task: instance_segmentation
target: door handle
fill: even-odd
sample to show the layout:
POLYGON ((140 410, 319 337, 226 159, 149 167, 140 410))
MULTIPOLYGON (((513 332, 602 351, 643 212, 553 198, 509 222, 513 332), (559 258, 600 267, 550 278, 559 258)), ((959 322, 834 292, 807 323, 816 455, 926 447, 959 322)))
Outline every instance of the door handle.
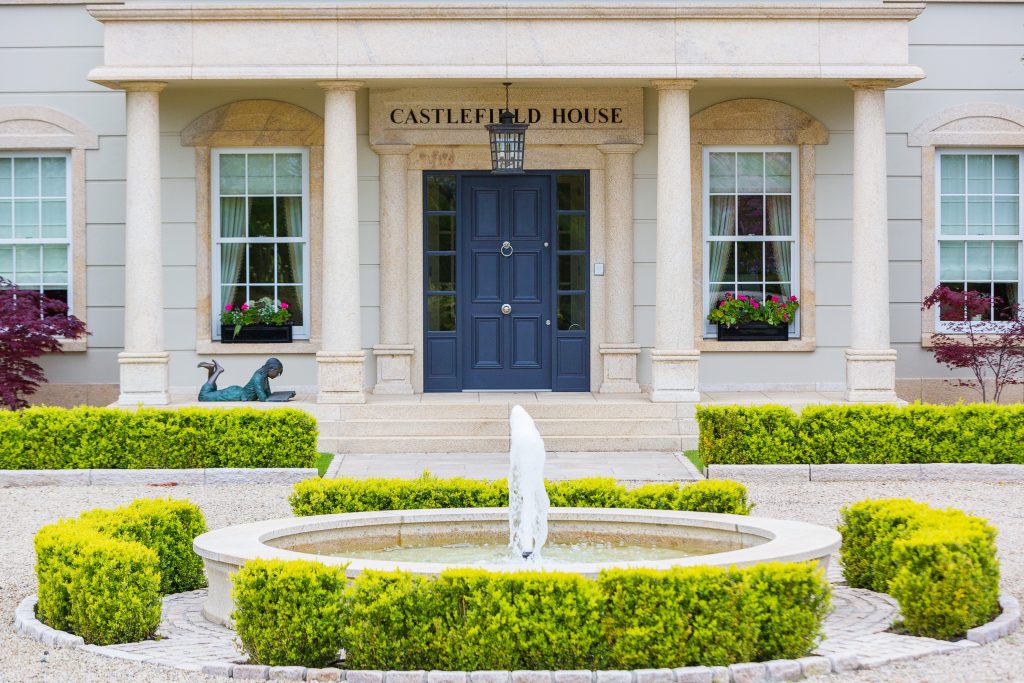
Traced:
POLYGON ((504 241, 500 249, 500 252, 502 256, 507 258, 511 256, 514 250, 510 242, 508 241, 504 241))
POLYGON ((500 311, 501 309, 502 314, 506 315, 510 314, 512 309, 510 305, 506 303, 502 305, 500 311))

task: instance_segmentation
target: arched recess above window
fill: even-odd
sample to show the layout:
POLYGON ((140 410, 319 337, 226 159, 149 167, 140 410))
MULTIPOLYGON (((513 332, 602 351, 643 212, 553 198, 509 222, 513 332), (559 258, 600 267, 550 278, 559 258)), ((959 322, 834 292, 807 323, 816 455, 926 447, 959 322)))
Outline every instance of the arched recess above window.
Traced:
POLYGON ((1024 146, 1024 109, 1001 103, 982 102, 959 105, 944 110, 928 118, 908 135, 908 145, 920 147, 953 146, 1024 146))
POLYGON ((197 291, 196 348, 198 353, 259 353, 272 350, 275 354, 310 353, 318 350, 320 338, 321 265, 323 186, 323 146, 324 122, 322 117, 298 105, 278 100, 258 99, 231 102, 202 114, 186 126, 181 133, 181 145, 195 147, 196 167, 197 291), (308 150, 308 207, 308 241, 302 246, 309 251, 302 260, 307 268, 308 281, 303 279, 299 284, 306 289, 304 296, 309 306, 303 309, 308 338, 285 345, 276 345, 271 349, 262 349, 250 344, 222 345, 214 341, 215 317, 212 310, 214 300, 221 300, 213 293, 214 243, 212 232, 216 197, 211 176, 215 149, 221 154, 234 154, 229 148, 238 148, 237 154, 260 154, 259 148, 274 148, 278 154, 302 148, 308 150))
POLYGON ((825 125, 803 110, 782 102, 760 98, 743 98, 716 103, 692 115, 690 120, 691 138, 693 255, 696 271, 704 282, 699 291, 700 305, 694 307, 697 348, 705 351, 813 351, 816 346, 814 261, 815 239, 815 157, 814 146, 828 143, 829 133, 825 125), (793 210, 800 231, 795 243, 800 255, 794 267, 799 269, 799 276, 793 283, 801 301, 799 329, 795 330, 797 337, 785 342, 720 342, 704 336, 707 302, 712 296, 705 266, 706 246, 705 229, 704 148, 711 146, 736 149, 746 147, 755 153, 759 147, 794 148, 799 176, 795 181, 798 191, 798 204, 793 210))
MULTIPOLYGON (((23 197, 15 203, 40 203, 42 222, 18 226, 18 213, 1 223, 12 227, 9 234, 0 227, 0 272, 13 276, 19 285, 38 287, 54 296, 66 292, 72 313, 81 319, 86 319, 86 266, 85 255, 86 231, 85 186, 86 150, 99 148, 97 135, 87 124, 48 106, 0 106, 0 164, 8 165, 14 174, 0 173, 10 182, 17 179, 17 165, 31 174, 33 163, 39 164, 39 176, 46 176, 35 192, 28 189, 32 179, 26 178, 13 193, 7 192, 5 196, 23 197), (15 267, 16 259, 8 259, 16 250, 24 262, 30 263, 29 272, 39 272, 34 278, 22 268, 15 267), (40 266, 45 263, 48 270, 44 278, 40 266)), ((86 351, 87 341, 83 339, 63 342, 64 351, 86 351)), ((0 211, 11 211, 9 199, 0 211)), ((35 212, 29 211, 21 214, 32 216, 35 212)))

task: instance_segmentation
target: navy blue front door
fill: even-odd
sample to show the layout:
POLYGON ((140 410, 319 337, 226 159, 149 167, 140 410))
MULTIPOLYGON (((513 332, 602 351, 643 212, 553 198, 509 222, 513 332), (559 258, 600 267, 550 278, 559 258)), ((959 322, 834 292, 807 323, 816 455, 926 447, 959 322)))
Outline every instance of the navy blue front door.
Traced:
POLYGON ((461 366, 464 390, 515 389, 551 389, 551 264, 550 251, 551 217, 550 178, 542 176, 487 176, 465 176, 461 190, 459 215, 462 219, 459 249, 461 272, 466 274, 459 318, 465 322, 461 366))

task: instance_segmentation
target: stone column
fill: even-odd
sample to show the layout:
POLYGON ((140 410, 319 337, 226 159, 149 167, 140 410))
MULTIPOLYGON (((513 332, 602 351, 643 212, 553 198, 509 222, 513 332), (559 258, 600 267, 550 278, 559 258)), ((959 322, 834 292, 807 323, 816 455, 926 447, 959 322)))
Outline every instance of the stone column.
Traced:
POLYGON ((169 356, 164 347, 163 261, 162 257, 161 190, 159 111, 159 94, 167 84, 160 82, 135 82, 121 84, 126 92, 126 189, 125 242, 125 347, 118 357, 120 372, 120 405, 165 405, 169 403, 169 356))
POLYGON ((699 352, 695 347, 693 307, 695 303, 692 252, 690 116, 689 92, 696 83, 691 80, 654 81, 658 94, 658 166, 657 189, 656 326, 655 347, 652 351, 652 402, 684 401, 694 402, 699 400, 698 380, 699 352))
POLYGON ((411 371, 413 347, 409 342, 408 307, 409 299, 407 261, 407 159, 414 146, 403 144, 383 144, 372 147, 380 159, 380 343, 374 346, 373 352, 376 360, 376 382, 374 394, 412 394, 411 371))
POLYGON ((361 403, 365 400, 363 376, 365 355, 361 344, 359 266, 359 239, 355 94, 362 84, 356 82, 332 81, 319 84, 325 90, 324 143, 324 186, 322 272, 321 349, 317 354, 319 390, 318 401, 322 403, 361 403))
POLYGON ((885 94, 886 82, 870 81, 855 81, 848 83, 854 92, 853 209, 852 296, 852 329, 851 348, 846 350, 846 399, 850 401, 873 402, 894 402, 898 400, 895 391, 895 373, 896 351, 890 347, 886 145, 885 94))
POLYGON ((633 161, 635 152, 642 146, 634 144, 609 144, 598 146, 605 156, 605 282, 605 341, 598 347, 602 357, 603 377, 599 392, 604 393, 640 393, 640 388, 637 379, 637 358, 641 347, 634 342, 634 290, 633 161))

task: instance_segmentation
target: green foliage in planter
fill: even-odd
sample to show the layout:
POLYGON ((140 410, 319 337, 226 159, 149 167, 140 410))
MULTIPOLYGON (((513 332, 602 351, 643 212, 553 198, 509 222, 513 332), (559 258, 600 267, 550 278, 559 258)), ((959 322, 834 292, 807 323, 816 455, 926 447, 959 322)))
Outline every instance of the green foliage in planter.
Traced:
POLYGON ((76 633, 90 643, 105 644, 140 640, 152 634, 159 623, 161 594, 197 589, 205 585, 201 559, 191 551, 193 539, 207 528, 199 507, 185 501, 141 499, 115 510, 99 509, 87 512, 76 519, 65 519, 41 528, 34 538, 38 587, 37 617, 51 627, 76 633))
MULTIPOLYGON (((440 479, 426 473, 417 479, 330 479, 314 478, 297 483, 289 501, 296 516, 404 509, 502 507, 508 505, 507 484, 504 480, 485 482, 458 478, 440 479)), ((573 480, 545 482, 551 505, 557 507, 637 508, 748 514, 753 506, 747 503, 747 489, 742 484, 726 481, 699 481, 684 485, 676 483, 647 485, 631 490, 609 478, 586 478, 573 480)))
POLYGON ((810 564, 769 564, 747 569, 679 568, 663 571, 625 569, 605 572, 596 580, 555 572, 492 573, 481 570, 450 570, 432 578, 397 572, 364 572, 346 585, 342 570, 317 564, 291 563, 316 589, 306 590, 284 578, 283 563, 257 560, 246 565, 236 580, 236 594, 246 596, 235 617, 244 648, 252 657, 261 645, 289 655, 273 660, 276 664, 307 665, 314 663, 287 642, 298 632, 300 643, 317 633, 342 634, 322 650, 326 653, 345 648, 347 668, 471 670, 638 668, 710 664, 721 665, 757 658, 801 657, 815 647, 821 635, 821 622, 829 608, 829 588, 820 569, 810 564))
POLYGON ((914 635, 948 639, 961 636, 969 629, 991 620, 999 611, 999 564, 996 558, 995 529, 984 520, 954 509, 940 510, 906 499, 865 500, 843 508, 840 531, 844 537, 841 552, 848 585, 889 593, 899 602, 905 630, 914 635))
POLYGON ((315 418, 302 411, 286 408, 267 410, 250 408, 157 410, 149 409, 127 410, 85 407, 69 409, 39 407, 16 412, 0 411, 0 438, 5 447, 0 450, 0 469, 90 469, 197 468, 237 467, 312 467, 317 457, 316 441, 318 432, 315 418))
POLYGON ((799 414, 783 406, 703 406, 698 408, 697 417, 700 428, 699 454, 704 462, 710 464, 770 464, 809 463, 814 464, 971 463, 1024 464, 1024 405, 937 405, 914 404, 903 407, 888 405, 827 405, 807 406, 799 414))
POLYGON ((302 561, 256 560, 246 564, 234 577, 232 593, 236 608, 232 616, 237 633, 250 660, 255 663, 276 666, 301 662, 304 666, 323 667, 335 661, 342 646, 342 633, 341 600, 346 581, 343 567, 329 567, 317 562, 302 561))

